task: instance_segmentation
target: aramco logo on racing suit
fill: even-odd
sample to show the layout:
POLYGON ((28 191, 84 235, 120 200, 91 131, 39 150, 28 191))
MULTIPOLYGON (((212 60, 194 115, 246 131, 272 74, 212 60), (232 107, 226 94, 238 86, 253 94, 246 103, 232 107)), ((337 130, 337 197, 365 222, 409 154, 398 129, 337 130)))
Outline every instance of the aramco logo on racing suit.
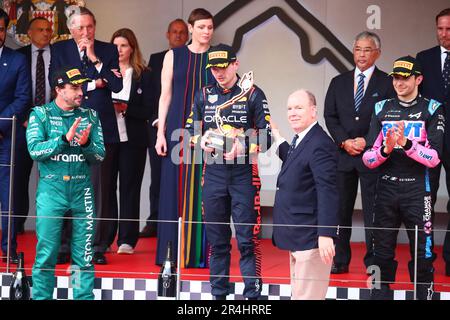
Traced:
POLYGON ((59 155, 52 156, 50 159, 53 161, 70 163, 75 162, 85 162, 86 160, 83 154, 57 154, 59 155))

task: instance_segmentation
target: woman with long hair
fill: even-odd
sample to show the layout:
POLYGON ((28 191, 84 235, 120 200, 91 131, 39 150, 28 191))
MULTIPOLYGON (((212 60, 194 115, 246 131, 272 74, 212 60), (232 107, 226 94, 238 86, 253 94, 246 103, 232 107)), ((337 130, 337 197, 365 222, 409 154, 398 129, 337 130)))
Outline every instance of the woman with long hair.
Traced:
MULTIPOLYGON (((118 93, 112 93, 120 140, 120 147, 113 150, 113 175, 111 180, 115 185, 119 177, 119 197, 120 217, 119 221, 99 221, 107 225, 104 230, 110 230, 105 235, 106 239, 101 239, 100 243, 106 243, 108 248, 113 242, 118 229, 118 237, 117 241, 118 249, 117 254, 132 254, 137 243, 139 233, 140 199, 141 186, 145 168, 146 152, 149 142, 147 131, 147 124, 152 115, 150 86, 151 82, 151 74, 144 61, 135 35, 132 30, 125 28, 116 31, 110 41, 118 47, 120 72, 123 78, 123 90, 118 93)), ((113 217, 117 219, 118 213, 116 191, 109 195, 112 199, 114 213, 113 217)), ((113 189, 116 190, 117 184, 113 189)))
POLYGON ((201 186, 202 168, 200 158, 187 165, 182 162, 183 152, 181 132, 191 111, 195 92, 214 81, 212 74, 205 68, 208 62, 208 57, 207 53, 214 30, 213 17, 207 10, 199 8, 192 11, 188 20, 188 27, 192 39, 189 45, 169 50, 164 59, 163 68, 161 76, 161 94, 159 104, 159 117, 157 141, 155 147, 158 154, 162 157, 160 194, 169 197, 173 197, 173 201, 160 201, 159 212, 159 220, 167 220, 158 224, 158 241, 156 263, 160 264, 164 261, 167 245, 170 240, 174 246, 178 241, 177 221, 180 216, 183 222, 181 251, 181 267, 207 267, 207 248, 204 227, 201 223, 202 219, 201 186))

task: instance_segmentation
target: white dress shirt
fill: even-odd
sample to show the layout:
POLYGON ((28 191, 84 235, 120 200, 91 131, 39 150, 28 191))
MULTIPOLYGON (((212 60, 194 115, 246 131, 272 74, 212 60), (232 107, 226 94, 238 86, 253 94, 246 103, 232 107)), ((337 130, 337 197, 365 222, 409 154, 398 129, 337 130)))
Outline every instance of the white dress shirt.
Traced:
POLYGON ((360 71, 358 67, 355 68, 354 77, 354 94, 356 94, 357 86, 359 79, 359 74, 362 73, 363 73, 365 77, 364 78, 364 94, 366 90, 371 77, 375 69, 375 65, 372 65, 372 66, 363 72, 360 71))
MULTIPOLYGON (((95 80, 91 80, 93 81, 88 82, 87 91, 92 91, 96 89, 96 87, 95 80)), ((94 66, 97 70, 99 74, 100 73, 102 69, 103 64, 101 63, 94 66)), ((84 51, 81 51, 79 47, 78 48, 79 53, 80 57, 80 60, 82 60, 84 56, 84 51)))
POLYGON ((450 50, 445 49, 444 47, 440 46, 441 52, 441 71, 443 71, 445 61, 447 57, 447 53, 445 52, 450 51, 450 50))
MULTIPOLYGON (((123 88, 120 92, 116 93, 112 92, 112 98, 125 101, 129 101, 131 89, 133 69, 130 66, 125 72, 123 76, 123 88)), ((124 114, 120 112, 115 111, 118 127, 120 142, 124 142, 128 141, 126 125, 124 114)))

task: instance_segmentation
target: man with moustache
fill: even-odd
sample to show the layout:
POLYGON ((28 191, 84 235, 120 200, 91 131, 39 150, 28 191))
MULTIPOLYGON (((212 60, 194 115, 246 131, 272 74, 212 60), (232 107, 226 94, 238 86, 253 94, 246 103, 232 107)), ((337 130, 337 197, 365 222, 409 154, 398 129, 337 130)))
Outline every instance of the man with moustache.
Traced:
MULTIPOLYGON (((52 48, 52 56, 50 68, 50 77, 52 77, 55 70, 63 66, 71 65, 77 67, 90 81, 83 83, 83 97, 82 106, 88 106, 98 112, 104 133, 106 156, 104 162, 99 166, 92 166, 93 172, 92 176, 97 209, 99 218, 110 218, 115 205, 109 195, 116 191, 110 188, 116 184, 110 182, 113 168, 112 159, 107 155, 113 153, 119 144, 119 137, 115 112, 112 101, 111 92, 121 92, 123 85, 119 69, 117 47, 113 44, 99 41, 95 39, 96 21, 94 14, 85 7, 80 7, 66 20, 73 39, 58 42, 52 48)), ((108 232, 106 221, 99 220, 96 226, 96 238, 94 244, 94 264, 107 264, 104 254, 108 248, 106 243, 100 243, 100 239, 104 239, 108 237, 99 237, 100 233, 108 232)))
POLYGON ((93 189, 90 177, 91 173, 91 166, 102 161, 105 155, 101 125, 96 112, 89 108, 81 107, 83 94, 82 85, 89 81, 77 68, 64 67, 53 72, 52 86, 57 94, 55 100, 42 106, 35 107, 30 115, 27 130, 27 146, 32 159, 38 162, 39 176, 36 204, 37 213, 36 232, 38 242, 36 248, 36 257, 33 269, 33 300, 49 300, 53 298, 55 268, 63 222, 62 218, 69 209, 74 219, 72 223, 72 260, 77 269, 72 270, 72 276, 78 279, 73 289, 74 299, 94 300, 94 267, 92 263, 95 210, 93 189))

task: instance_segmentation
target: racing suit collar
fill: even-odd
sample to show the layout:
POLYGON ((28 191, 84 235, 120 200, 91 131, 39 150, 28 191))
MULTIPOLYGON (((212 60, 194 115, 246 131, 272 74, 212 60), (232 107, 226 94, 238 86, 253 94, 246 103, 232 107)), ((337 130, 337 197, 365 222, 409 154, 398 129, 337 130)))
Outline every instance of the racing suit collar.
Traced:
POLYGON ((53 106, 58 112, 62 117, 68 117, 72 116, 77 108, 73 108, 72 110, 64 110, 57 105, 55 100, 54 99, 51 103, 53 106))
POLYGON ((235 91, 238 86, 237 84, 238 84, 240 79, 239 74, 235 83, 231 88, 227 89, 222 87, 217 83, 216 82, 216 87, 217 87, 220 94, 227 94, 231 92, 235 91))
POLYGON ((401 100, 397 97, 396 99, 399 105, 403 107, 411 107, 417 104, 418 102, 418 98, 422 96, 419 93, 413 100, 406 102, 401 100))

